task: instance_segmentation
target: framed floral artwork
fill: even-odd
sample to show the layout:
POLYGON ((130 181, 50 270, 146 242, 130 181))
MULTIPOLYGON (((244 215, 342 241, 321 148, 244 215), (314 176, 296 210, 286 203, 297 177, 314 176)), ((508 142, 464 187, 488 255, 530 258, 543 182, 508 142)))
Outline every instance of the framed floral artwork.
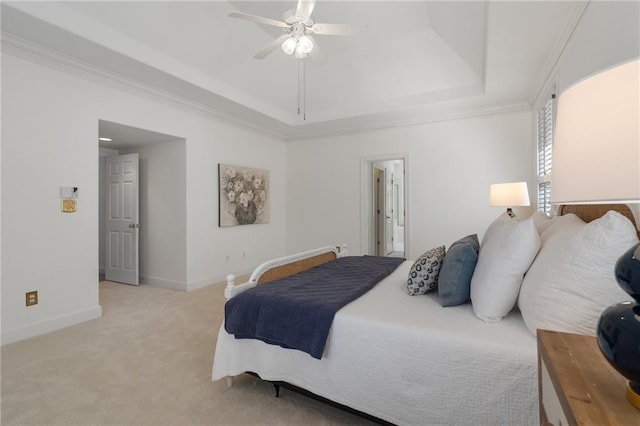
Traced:
POLYGON ((269 223, 270 210, 269 205, 269 170, 218 163, 219 189, 219 226, 224 227, 241 225, 269 223))

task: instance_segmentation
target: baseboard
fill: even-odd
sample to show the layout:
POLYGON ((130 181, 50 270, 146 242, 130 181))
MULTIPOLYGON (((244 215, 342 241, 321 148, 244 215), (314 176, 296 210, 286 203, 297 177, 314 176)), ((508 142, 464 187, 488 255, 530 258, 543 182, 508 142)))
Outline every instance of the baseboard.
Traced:
POLYGON ((153 285, 169 289, 181 291, 188 291, 188 287, 186 282, 166 279, 157 277, 149 276, 141 277, 141 283, 153 285))
MULTIPOLYGON (((219 275, 196 281, 188 282, 169 280, 162 278, 150 276, 141 276, 140 279, 141 283, 148 284, 179 291, 192 291, 209 286, 210 285, 222 282, 226 282, 226 274, 222 275, 219 275)), ((236 272, 235 275, 239 276, 252 273, 253 269, 249 270, 244 270, 236 272)))
MULTIPOLYGON (((187 291, 192 291, 215 284, 223 282, 226 282, 226 278, 227 274, 222 275, 217 275, 209 278, 188 283, 187 291)), ((247 269, 234 272, 234 275, 239 276, 251 274, 253 271, 253 269, 247 269)), ((236 282, 235 285, 240 284, 240 282, 236 282)))
POLYGON ((26 326, 3 332, 1 336, 1 344, 4 345, 34 337, 64 328, 94 319, 101 318, 102 314, 102 307, 98 304, 97 306, 70 314, 43 321, 26 326))

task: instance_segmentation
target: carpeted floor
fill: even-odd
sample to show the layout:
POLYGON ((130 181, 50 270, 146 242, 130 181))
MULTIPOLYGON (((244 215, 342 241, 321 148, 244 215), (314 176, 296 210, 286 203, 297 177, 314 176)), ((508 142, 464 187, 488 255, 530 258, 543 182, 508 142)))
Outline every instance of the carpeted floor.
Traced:
POLYGON ((272 386, 247 375, 237 377, 232 388, 227 388, 224 381, 211 382, 210 376, 216 338, 223 314, 223 283, 186 293, 145 285, 135 287, 103 281, 100 285, 100 300, 104 317, 52 333, 2 347, 1 370, 1 425, 183 425, 262 424, 297 425, 369 424, 367 421, 285 389, 275 398, 272 386))

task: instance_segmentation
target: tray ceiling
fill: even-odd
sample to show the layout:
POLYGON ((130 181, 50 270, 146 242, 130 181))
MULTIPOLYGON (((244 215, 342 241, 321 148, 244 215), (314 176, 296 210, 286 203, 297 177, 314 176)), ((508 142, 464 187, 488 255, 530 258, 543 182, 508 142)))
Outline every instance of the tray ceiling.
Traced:
POLYGON ((227 17, 230 12, 239 11, 281 20, 284 10, 296 7, 296 2, 246 1, 42 2, 4 2, 2 6, 3 39, 27 41, 165 93, 211 109, 221 115, 287 138, 318 136, 335 132, 414 122, 458 111, 477 111, 527 106, 537 94, 541 80, 549 70, 550 56, 575 14, 576 4, 568 2, 512 2, 328 1, 318 0, 312 16, 315 22, 345 23, 366 26, 366 32, 356 36, 315 35, 316 41, 328 60, 323 65, 306 59, 306 121, 298 112, 298 61, 278 49, 262 60, 253 59, 255 53, 282 33, 281 29, 227 17))

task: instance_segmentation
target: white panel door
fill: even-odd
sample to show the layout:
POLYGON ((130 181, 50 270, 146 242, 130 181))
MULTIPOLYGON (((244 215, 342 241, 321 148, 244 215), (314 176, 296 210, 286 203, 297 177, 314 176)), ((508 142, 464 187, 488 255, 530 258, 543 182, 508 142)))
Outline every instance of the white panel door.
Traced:
POLYGON ((112 281, 135 285, 139 284, 138 246, 139 218, 139 199, 138 180, 139 154, 130 154, 106 158, 106 230, 105 235, 106 251, 105 280, 112 281))

